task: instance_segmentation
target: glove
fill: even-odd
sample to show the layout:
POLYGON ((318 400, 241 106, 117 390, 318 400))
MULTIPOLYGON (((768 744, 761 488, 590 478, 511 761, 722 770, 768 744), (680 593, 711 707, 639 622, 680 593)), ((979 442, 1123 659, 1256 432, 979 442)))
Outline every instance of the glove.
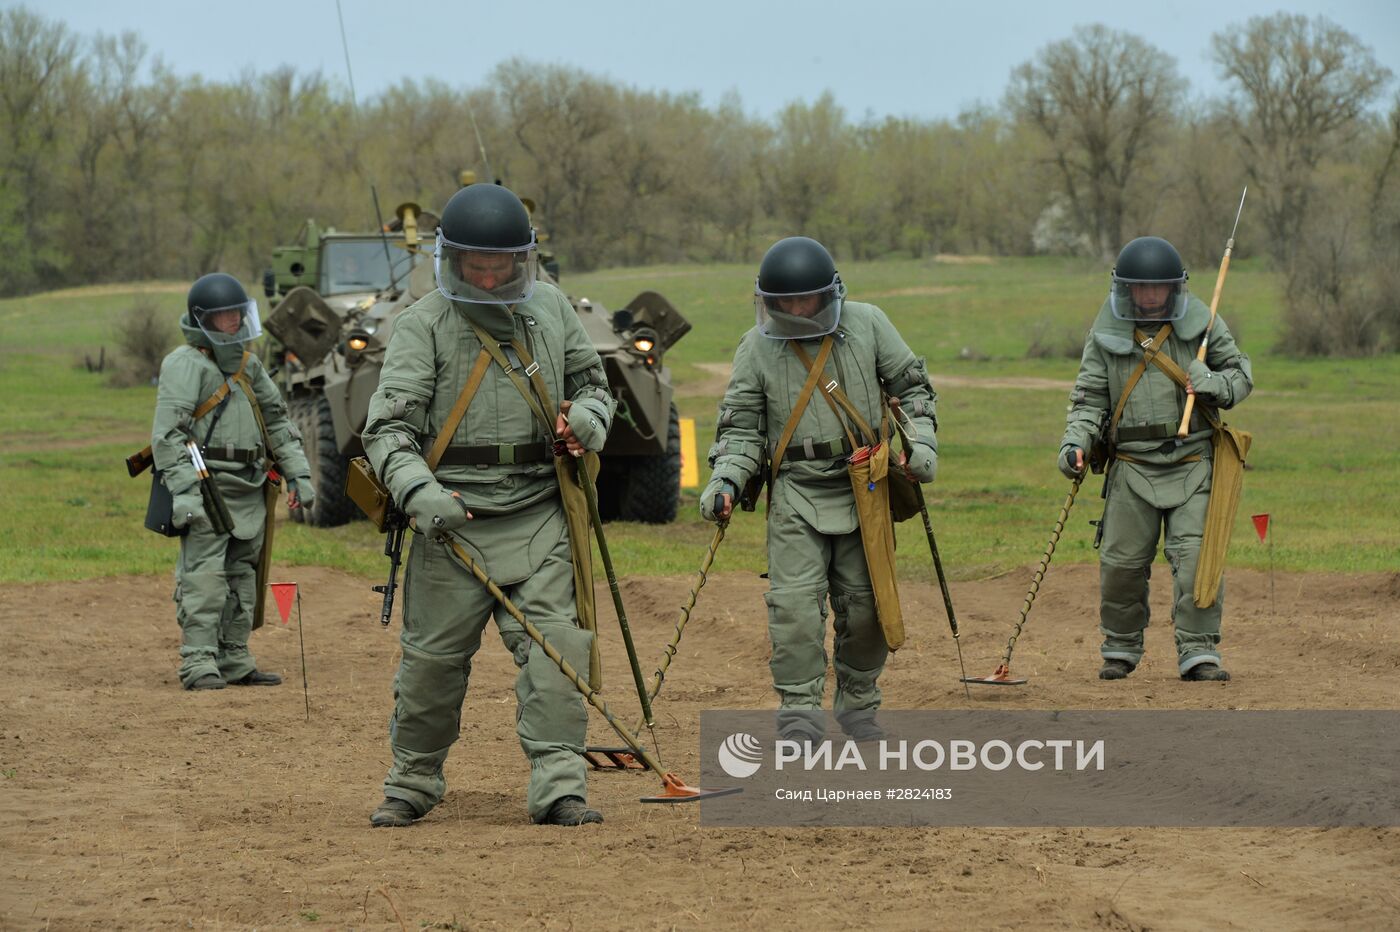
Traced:
MULTIPOLYGON (((1066 477, 1072 480, 1081 477, 1084 471, 1083 467, 1076 467, 1076 454, 1083 454, 1082 449, 1074 446, 1067 446, 1062 449, 1056 465, 1066 477)), ((1087 455, 1084 460, 1087 466, 1087 455)))
POLYGON ((288 484, 299 504, 300 508, 308 510, 314 507, 316 496, 313 484, 309 476, 302 476, 287 480, 288 484))
POLYGON ((577 439, 588 451, 597 452, 602 450, 606 442, 607 432, 597 415, 584 404, 570 405, 567 411, 567 423, 577 439))
POLYGON ((728 479, 719 478, 711 480, 701 496, 700 507, 702 519, 709 521, 719 521, 719 516, 714 507, 716 496, 728 494, 731 498, 731 512, 736 503, 738 491, 734 485, 728 479))
POLYGON ((439 483, 433 482, 420 488, 411 495, 404 507, 407 514, 414 520, 419 531, 425 534, 429 540, 439 540, 465 525, 472 517, 459 493, 451 492, 439 483))
POLYGON ((205 510, 198 483, 183 492, 172 495, 172 523, 177 528, 187 528, 191 530, 205 530, 212 526, 205 510))
POLYGON ((1229 389, 1224 379, 1209 369, 1205 363, 1199 360, 1193 360, 1188 367, 1188 374, 1193 390, 1200 400, 1212 403, 1218 403, 1228 398, 1229 389))
POLYGON ((907 464, 915 479, 921 483, 928 483, 933 481, 936 475, 937 466, 936 453, 930 446, 916 441, 911 444, 907 452, 907 464))

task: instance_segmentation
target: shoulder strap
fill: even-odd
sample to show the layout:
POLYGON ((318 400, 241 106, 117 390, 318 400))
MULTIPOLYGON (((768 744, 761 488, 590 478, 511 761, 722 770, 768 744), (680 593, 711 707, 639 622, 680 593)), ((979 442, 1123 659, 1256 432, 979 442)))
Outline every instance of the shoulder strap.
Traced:
POLYGON ((232 375, 228 377, 212 394, 195 408, 192 415, 192 420, 197 420, 210 412, 228 396, 235 381, 244 375, 250 353, 245 351, 241 360, 239 369, 232 375))
MULTIPOLYGON (((531 393, 530 386, 521 378, 500 349, 500 345, 488 334, 474 322, 469 322, 484 349, 502 369, 529 406, 549 437, 553 437, 554 426, 541 404, 542 399, 548 405, 547 395, 538 401, 531 393)), ((543 380, 538 375, 538 369, 531 358, 527 363, 528 353, 521 355, 523 347, 519 347, 518 341, 512 341, 511 345, 520 357, 521 363, 526 366, 527 376, 536 381, 537 390, 543 387, 543 380)))
MULTIPOLYGON (((1150 357, 1146 357, 1144 361, 1149 361, 1165 374, 1179 387, 1184 391, 1189 381, 1189 374, 1168 355, 1157 352, 1150 357)), ((1199 408, 1211 427, 1220 428, 1220 421, 1210 409, 1209 405, 1201 404, 1199 408)), ((1135 331, 1136 335, 1142 337, 1141 331, 1135 331)))
MULTIPOLYGON (((525 367, 525 371, 538 398, 546 412, 557 412, 549 395, 548 388, 539 372, 539 367, 536 363, 529 348, 518 339, 513 339, 510 344, 525 367)), ((551 422, 545 422, 546 429, 552 437, 555 425, 551 422)))
POLYGON ((1130 395, 1145 372, 1148 363, 1155 360, 1160 354, 1161 347, 1164 346, 1172 331, 1172 323, 1166 323, 1154 337, 1148 337, 1139 329, 1135 329, 1135 337, 1144 354, 1126 382, 1108 427, 1108 436, 1112 438, 1130 395))
POLYGON ((250 353, 245 351, 238 371, 231 377, 230 381, 236 383, 248 399, 262 438, 263 447, 269 460, 275 469, 276 464, 265 422, 261 409, 246 373, 246 366, 250 353))
POLYGON ((483 379, 490 362, 490 356, 487 350, 483 347, 463 388, 442 426, 426 459, 429 470, 434 470, 449 446, 457 427, 469 406, 483 379))
MULTIPOLYGON (((229 377, 207 398, 192 410, 191 421, 196 421, 212 411, 228 398, 234 381, 244 372, 249 355, 245 350, 239 369, 234 375, 229 377)), ((151 446, 147 445, 139 452, 128 459, 128 469, 133 477, 138 475, 153 463, 151 446)), ((206 445, 214 427, 212 423, 206 435, 206 445)), ((196 347, 204 355, 209 358, 208 352, 196 347)))
MULTIPOLYGON (((876 441, 874 433, 841 388, 838 381, 834 379, 823 385, 823 396, 841 424, 853 449, 860 447, 842 413, 856 425, 868 445, 873 445, 876 441)), ((811 361, 802 347, 793 342, 794 351, 802 363, 810 371, 821 371, 825 366, 817 366, 811 361)))
POLYGON ((794 405, 793 411, 784 427, 771 461, 771 475, 775 481, 787 447, 815 388, 819 378, 831 353, 833 342, 832 336, 827 334, 819 348, 816 363, 812 364, 796 341, 789 341, 808 370, 808 375, 794 405))

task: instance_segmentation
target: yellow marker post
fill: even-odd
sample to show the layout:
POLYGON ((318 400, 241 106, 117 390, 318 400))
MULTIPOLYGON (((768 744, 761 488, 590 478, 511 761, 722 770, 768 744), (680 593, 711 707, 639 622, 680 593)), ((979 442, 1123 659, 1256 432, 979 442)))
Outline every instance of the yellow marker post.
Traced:
POLYGON ((699 488, 699 473, 696 444, 695 422, 693 418, 679 418, 681 449, 681 466, 680 483, 682 488, 699 488))

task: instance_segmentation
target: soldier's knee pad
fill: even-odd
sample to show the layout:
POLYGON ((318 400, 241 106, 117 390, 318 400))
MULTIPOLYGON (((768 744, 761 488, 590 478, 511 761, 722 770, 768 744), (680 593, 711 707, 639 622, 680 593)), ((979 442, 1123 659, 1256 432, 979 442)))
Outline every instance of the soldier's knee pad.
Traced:
POLYGON ((1103 601, 1117 604, 1124 603, 1145 601, 1147 597, 1150 566, 1122 566, 1101 562, 1100 569, 1101 597, 1103 601))
POLYGON ((464 653, 432 654, 404 646, 402 660, 396 680, 396 697, 395 716, 392 731, 395 744, 411 751, 428 754, 444 750, 455 741, 459 733, 461 708, 466 689, 468 656, 464 653))
POLYGON ((855 592, 833 593, 832 604, 837 616, 837 628, 835 642, 835 664, 838 674, 844 677, 861 678, 861 673, 869 673, 872 681, 882 668, 888 656, 888 646, 879 623, 873 590, 860 590, 855 592))

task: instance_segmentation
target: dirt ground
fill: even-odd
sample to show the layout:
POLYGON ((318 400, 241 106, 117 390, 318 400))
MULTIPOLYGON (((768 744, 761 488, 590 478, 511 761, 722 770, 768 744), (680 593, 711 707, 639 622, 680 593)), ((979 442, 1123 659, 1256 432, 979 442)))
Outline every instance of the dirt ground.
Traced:
MULTIPOLYGON (((526 766, 514 735, 513 665, 498 639, 490 638, 476 662, 460 740, 447 763, 448 794, 443 804, 410 830, 371 830, 367 822, 388 763, 386 728, 399 625, 381 631, 370 582, 326 569, 298 568, 275 574, 301 583, 311 719, 305 722, 296 626, 268 625, 251 642, 261 666, 287 676, 282 688, 183 693, 175 677, 177 636, 166 576, 0 588, 0 924, 1 928, 634 928, 765 927, 1220 929, 1400 928, 1400 829, 1197 829, 700 829, 695 808, 639 805, 656 781, 640 774, 591 775, 591 802, 606 812, 606 825, 577 829, 533 827, 523 813, 526 766)), ((1167 625, 1149 630, 1149 657, 1130 680, 1110 684, 1096 680, 1096 568, 1054 566, 1017 651, 1015 667, 1029 686, 975 691, 971 704, 989 708, 1202 709, 1397 708, 1400 693, 1400 575, 1279 575, 1272 610, 1266 573, 1231 572, 1224 648, 1233 683, 1188 685, 1177 680, 1167 625)), ((698 774, 698 716, 702 709, 771 707, 761 579, 718 574, 704 590, 658 708, 662 754, 681 774, 698 774)), ((966 708, 937 588, 906 584, 904 598, 911 637, 882 680, 891 708, 966 708)), ((954 585, 969 673, 991 673, 1031 577, 1028 569, 995 579, 954 585)), ((624 580, 623 590, 646 670, 651 670, 691 580, 624 580)), ((606 588, 599 589, 611 702, 635 717, 606 588)), ((1166 619, 1165 567, 1159 567, 1153 614, 1166 619)), ((593 737, 614 743, 596 714, 593 737)))

